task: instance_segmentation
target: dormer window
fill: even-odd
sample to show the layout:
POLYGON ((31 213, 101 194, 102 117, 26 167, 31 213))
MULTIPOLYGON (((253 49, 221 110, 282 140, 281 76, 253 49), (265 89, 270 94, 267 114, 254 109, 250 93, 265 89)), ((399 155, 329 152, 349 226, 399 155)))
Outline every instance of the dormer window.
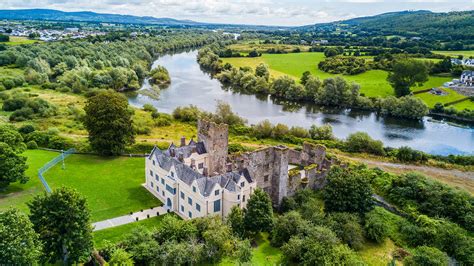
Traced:
POLYGON ((194 185, 192 188, 193 192, 196 192, 196 187, 194 185))
POLYGON ((241 182, 240 186, 243 187, 245 186, 245 182, 241 182))
POLYGON ((218 196, 220 192, 219 190, 215 190, 215 196, 218 196))
POLYGON ((170 172, 171 176, 174 177, 174 172, 170 172))
POLYGON ((154 161, 153 159, 152 164, 155 165, 155 160, 154 161))

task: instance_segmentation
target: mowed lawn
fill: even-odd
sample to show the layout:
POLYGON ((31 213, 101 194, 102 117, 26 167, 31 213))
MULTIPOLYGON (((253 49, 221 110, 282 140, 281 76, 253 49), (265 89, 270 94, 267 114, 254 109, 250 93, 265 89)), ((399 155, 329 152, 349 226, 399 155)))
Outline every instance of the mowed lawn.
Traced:
MULTIPOLYGON (((163 204, 140 185, 144 182, 144 158, 136 158, 122 157, 106 158, 89 155, 72 155, 66 159, 66 169, 63 170, 60 163, 48 171, 45 176, 51 188, 56 188, 63 186, 74 188, 87 198, 93 221, 98 221, 123 215, 163 204)), ((12 184, 7 191, 0 193, 0 211, 12 206, 24 211, 28 211, 26 203, 36 195, 45 191, 37 175, 37 170, 60 153, 37 150, 30 150, 24 153, 28 160, 29 169, 27 173, 31 180, 25 184, 12 184)))
POLYGON ((66 168, 63 170, 60 163, 48 171, 45 176, 49 184, 53 189, 62 186, 68 186, 76 189, 87 198, 92 217, 92 221, 98 221, 119 216, 124 215, 130 212, 134 212, 152 207, 160 206, 161 202, 157 199, 142 186, 144 182, 145 172, 144 158, 116 157, 111 158, 87 155, 72 155, 66 159, 66 168))
MULTIPOLYGON (((444 95, 436 95, 429 92, 420 93, 415 96, 421 99, 431 108, 438 102, 444 104, 465 98, 467 97, 463 95, 462 95, 451 89, 447 88, 443 88, 443 90, 448 94, 444 95)), ((466 108, 474 109, 474 104, 470 101, 466 101, 465 104, 459 103, 459 105, 452 105, 457 109, 458 109, 464 106, 466 106, 466 108)))
POLYGON ((46 163, 58 155, 58 153, 39 150, 28 150, 23 155, 27 157, 27 163, 29 167, 26 172, 26 173, 30 180, 26 184, 14 183, 9 186, 6 191, 0 193, 0 210, 4 210, 10 207, 15 207, 23 211, 27 212, 28 210, 26 203, 32 199, 35 195, 45 191, 37 175, 39 169, 46 163))
MULTIPOLYGON (((271 70, 271 74, 274 78, 284 75, 289 75, 298 80, 305 71, 309 71, 314 75, 322 79, 337 76, 320 70, 317 66, 325 57, 322 52, 304 52, 302 53, 274 54, 264 54, 260 57, 256 58, 223 58, 223 63, 227 62, 237 67, 248 66, 255 68, 258 64, 263 63, 268 64, 271 70)), ((383 97, 394 95, 393 89, 387 81, 388 72, 381 70, 372 70, 356 75, 344 75, 343 77, 350 82, 357 82, 361 87, 361 91, 365 96, 372 97, 378 96, 383 97)), ((435 87, 439 87, 452 78, 431 76, 429 80, 422 86, 415 89, 420 90, 435 87)))

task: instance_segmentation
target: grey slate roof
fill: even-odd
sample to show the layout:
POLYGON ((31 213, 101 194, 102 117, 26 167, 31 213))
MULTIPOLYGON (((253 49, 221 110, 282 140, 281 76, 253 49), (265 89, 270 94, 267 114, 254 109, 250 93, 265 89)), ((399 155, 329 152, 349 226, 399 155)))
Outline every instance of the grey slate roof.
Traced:
POLYGON ((217 183, 223 188, 232 192, 236 192, 240 191, 240 187, 237 183, 242 175, 244 176, 248 183, 252 183, 253 181, 247 169, 237 172, 231 172, 211 177, 207 177, 194 170, 174 157, 171 157, 168 150, 164 152, 155 147, 150 154, 149 158, 154 157, 159 166, 164 170, 169 171, 173 165, 176 170, 176 174, 175 177, 181 180, 189 186, 195 181, 200 192, 204 196, 208 196, 212 193, 217 183))
POLYGON ((179 147, 172 143, 169 147, 164 153, 168 155, 169 156, 171 156, 174 151, 174 157, 178 158, 179 154, 183 154, 183 157, 186 158, 190 157, 193 152, 196 152, 201 155, 207 153, 207 151, 203 142, 202 141, 198 142, 195 142, 192 138, 188 145, 179 147))

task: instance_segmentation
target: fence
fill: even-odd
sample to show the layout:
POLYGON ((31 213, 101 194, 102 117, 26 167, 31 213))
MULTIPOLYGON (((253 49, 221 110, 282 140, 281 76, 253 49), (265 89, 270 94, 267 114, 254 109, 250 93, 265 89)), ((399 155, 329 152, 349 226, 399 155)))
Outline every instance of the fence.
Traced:
POLYGON ((62 162, 64 168, 64 160, 70 155, 76 152, 73 148, 66 151, 61 151, 61 154, 49 162, 44 165, 43 167, 38 170, 38 176, 43 185, 48 193, 50 193, 51 189, 43 175, 44 173, 54 166, 59 162, 62 162))

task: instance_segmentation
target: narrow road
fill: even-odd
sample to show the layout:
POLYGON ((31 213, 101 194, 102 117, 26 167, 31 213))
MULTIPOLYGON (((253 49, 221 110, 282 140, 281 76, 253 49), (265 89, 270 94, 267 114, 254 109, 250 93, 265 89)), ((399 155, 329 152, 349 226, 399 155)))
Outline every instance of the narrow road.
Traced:
POLYGON ((102 221, 97 222, 92 224, 93 228, 93 231, 97 231, 118 226, 131 223, 142 220, 166 214, 167 212, 167 208, 163 206, 159 206, 161 207, 156 207, 151 209, 147 209, 142 211, 131 214, 113 218, 102 221))

